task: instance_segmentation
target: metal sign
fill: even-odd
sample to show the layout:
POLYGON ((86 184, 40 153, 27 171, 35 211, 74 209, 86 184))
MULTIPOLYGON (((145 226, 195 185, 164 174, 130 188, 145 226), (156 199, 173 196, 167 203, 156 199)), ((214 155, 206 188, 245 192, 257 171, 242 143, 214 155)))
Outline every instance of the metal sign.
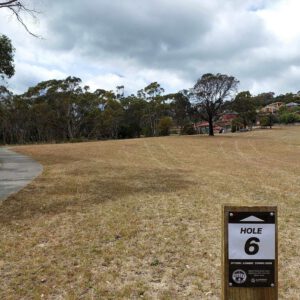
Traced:
POLYGON ((276 211, 228 211, 228 258, 228 285, 231 287, 275 287, 276 282, 275 279, 276 245, 276 211))

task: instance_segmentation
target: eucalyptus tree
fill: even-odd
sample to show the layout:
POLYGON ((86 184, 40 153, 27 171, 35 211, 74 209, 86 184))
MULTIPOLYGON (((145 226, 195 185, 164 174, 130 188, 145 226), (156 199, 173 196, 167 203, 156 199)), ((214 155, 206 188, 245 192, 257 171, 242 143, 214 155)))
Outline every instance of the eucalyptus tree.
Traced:
POLYGON ((199 110, 202 116, 209 124, 209 135, 212 136, 214 135, 213 124, 214 120, 218 115, 220 111, 222 105, 224 101, 230 97, 232 92, 236 91, 239 81, 234 77, 219 73, 215 74, 208 73, 203 75, 200 79, 198 79, 192 90, 199 110))
POLYGON ((147 100, 147 106, 146 104, 143 120, 144 118, 144 130, 146 135, 151 136, 155 136, 159 134, 158 127, 159 121, 166 113, 166 107, 169 105, 166 105, 165 97, 163 97, 164 89, 160 85, 160 84, 156 82, 152 82, 147 86, 143 89, 137 92, 137 96, 141 99, 147 100))
POLYGON ((12 45, 11 41, 8 37, 4 35, 0 35, 0 78, 4 79, 5 77, 9 78, 13 76, 15 72, 14 63, 14 54, 15 50, 13 46, 12 45))
POLYGON ((185 125, 190 122, 192 110, 192 106, 189 97, 190 99, 189 93, 186 89, 177 93, 169 95, 169 96, 172 100, 171 104, 171 108, 176 126, 179 126, 181 131, 183 129, 184 125, 185 125))
POLYGON ((4 86, 0 86, 0 143, 5 144, 8 142, 9 132, 9 114, 8 107, 12 99, 13 95, 14 94, 10 91, 4 86))
POLYGON ((139 98, 134 95, 129 96, 124 98, 120 100, 120 102, 123 108, 124 112, 122 125, 121 136, 123 138, 131 138, 135 137, 139 138, 141 136, 144 122, 143 121, 144 114, 146 110, 148 103, 145 99, 139 98))
POLYGON ((103 89, 97 89, 94 93, 98 102, 98 106, 97 110, 94 110, 94 114, 96 125, 94 132, 98 138, 103 139, 115 139, 119 138, 121 134, 121 130, 124 117, 124 108, 122 102, 125 98, 119 94, 116 95, 113 91, 107 91, 103 89))
MULTIPOLYGON (((77 112, 78 104, 78 98, 83 92, 81 86, 80 88, 81 79, 76 77, 67 77, 66 79, 60 80, 49 80, 40 83, 34 87, 28 89, 28 91, 23 95, 23 99, 31 101, 33 106, 39 105, 40 109, 46 110, 45 104, 48 108, 49 112, 43 117, 41 113, 39 117, 45 119, 49 116, 49 129, 53 134, 52 138, 56 140, 72 139, 77 136, 79 127, 79 121, 77 112), (41 103, 45 103, 44 105, 40 105, 41 103)), ((41 123, 36 122, 36 126, 39 126, 45 122, 41 119, 41 123)))

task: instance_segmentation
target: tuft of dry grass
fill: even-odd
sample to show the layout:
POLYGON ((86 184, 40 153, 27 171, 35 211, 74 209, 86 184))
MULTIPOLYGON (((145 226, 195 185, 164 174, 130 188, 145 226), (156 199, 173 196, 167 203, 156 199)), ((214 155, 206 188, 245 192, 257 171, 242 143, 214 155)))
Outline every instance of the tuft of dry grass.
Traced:
POLYGON ((279 265, 280 299, 299 299, 300 261, 299 257, 300 235, 300 212, 299 207, 300 185, 300 127, 286 128, 216 136, 212 138, 201 136, 190 136, 52 145, 22 146, 13 149, 36 158, 44 167, 44 173, 18 194, 12 196, 0 205, 0 299, 220 299, 221 277, 220 263, 221 249, 221 204, 226 203, 241 205, 279 205, 279 265))

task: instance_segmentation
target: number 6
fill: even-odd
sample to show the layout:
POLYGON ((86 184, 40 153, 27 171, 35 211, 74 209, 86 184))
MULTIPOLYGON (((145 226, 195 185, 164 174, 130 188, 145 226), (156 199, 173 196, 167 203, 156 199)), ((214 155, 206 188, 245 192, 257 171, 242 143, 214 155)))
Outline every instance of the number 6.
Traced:
POLYGON ((254 255, 258 253, 259 249, 259 245, 256 243, 258 243, 261 241, 257 238, 253 237, 251 238, 250 238, 246 241, 245 246, 244 248, 246 253, 249 255, 254 255))

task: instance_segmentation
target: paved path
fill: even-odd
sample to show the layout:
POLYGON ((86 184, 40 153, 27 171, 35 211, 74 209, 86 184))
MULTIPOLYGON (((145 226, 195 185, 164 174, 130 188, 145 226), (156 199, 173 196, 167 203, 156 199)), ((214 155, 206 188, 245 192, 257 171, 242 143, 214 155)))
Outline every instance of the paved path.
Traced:
POLYGON ((28 157, 14 152, 6 148, 0 147, 0 202, 6 199, 10 195, 20 190, 24 187, 29 183, 42 172, 43 169, 41 165, 32 159, 28 157))

